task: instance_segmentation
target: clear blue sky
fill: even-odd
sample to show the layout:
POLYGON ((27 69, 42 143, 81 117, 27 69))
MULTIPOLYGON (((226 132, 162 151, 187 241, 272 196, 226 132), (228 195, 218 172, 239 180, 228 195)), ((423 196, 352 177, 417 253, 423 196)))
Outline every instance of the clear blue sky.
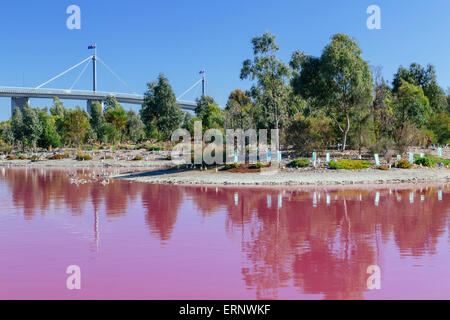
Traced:
MULTIPOLYGON (((87 46, 92 43, 97 43, 99 56, 134 89, 140 94, 146 90, 146 83, 154 80, 161 71, 168 77, 177 96, 199 79, 199 70, 206 69, 209 86, 208 94, 213 95, 220 104, 225 105, 229 92, 236 88, 248 89, 251 83, 238 79, 242 61, 252 56, 250 39, 268 30, 277 35, 281 58, 287 62, 292 52, 298 48, 311 55, 319 55, 333 34, 340 32, 346 33, 356 38, 360 44, 365 58, 373 65, 382 65, 385 79, 390 80, 399 65, 408 65, 414 61, 423 64, 432 63, 437 67, 439 84, 445 89, 450 85, 450 43, 447 33, 450 28, 450 0, 424 0, 318 0, 314 1, 298 0, 289 1, 241 0, 218 1, 214 0, 178 1, 132 0, 126 1, 85 0, 57 1, 51 0, 29 1, 3 1, 0 13, 0 85, 35 87, 90 55, 87 46), (80 5, 82 13, 82 30, 67 30, 66 25, 66 8, 72 4, 80 5), (366 8, 373 3, 381 7, 382 30, 368 30, 366 26, 366 8)), ((125 87, 99 66, 99 91, 128 92, 125 87)), ((69 88, 81 70, 80 68, 48 86, 56 88, 69 88)), ((0 97, 0 120, 10 118, 10 100, 0 97)), ((74 89, 91 89, 90 68, 74 89)), ((31 100, 34 107, 49 106, 51 102, 46 100, 31 100)), ((72 106, 79 104, 84 107, 85 103, 69 101, 65 105, 72 106)), ((194 100, 194 93, 186 97, 194 100)))

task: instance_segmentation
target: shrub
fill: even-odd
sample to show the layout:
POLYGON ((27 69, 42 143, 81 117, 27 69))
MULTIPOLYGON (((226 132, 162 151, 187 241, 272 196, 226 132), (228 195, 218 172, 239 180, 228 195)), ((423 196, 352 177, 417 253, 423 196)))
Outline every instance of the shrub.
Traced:
POLYGON ((19 155, 18 158, 20 160, 28 160, 28 157, 25 155, 19 155))
POLYGON ((397 164, 397 168, 406 169, 410 169, 412 166, 408 161, 404 160, 399 160, 397 164))
POLYGON ((34 155, 29 159, 34 162, 36 161, 39 161, 40 160, 39 156, 35 155, 34 155))
POLYGON ((257 163, 253 164, 252 163, 249 167, 249 169, 258 169, 265 168, 269 165, 267 165, 263 163, 258 161, 257 163))
POLYGON ((143 157, 138 155, 136 156, 131 160, 134 161, 142 161, 143 159, 143 157))
POLYGON ((6 159, 9 160, 18 160, 18 156, 14 155, 10 155, 12 154, 8 155, 6 159))
POLYGON ((154 145, 150 145, 152 146, 148 146, 147 149, 149 151, 163 151, 164 149, 162 147, 154 145))
POLYGON ((420 158, 417 154, 415 157, 415 163, 424 166, 433 167, 439 164, 442 164, 446 166, 450 165, 450 160, 448 159, 440 158, 435 156, 429 155, 423 158, 420 158))
POLYGON ((389 167, 381 165, 381 166, 376 167, 380 170, 385 171, 389 170, 389 167))
POLYGON ((427 157, 422 157, 424 158, 418 158, 415 160, 415 164, 420 165, 426 167, 430 167, 434 166, 434 165, 431 159, 427 157))
POLYGON ((327 145, 335 143, 335 139, 336 137, 333 128, 333 122, 330 118, 324 117, 305 117, 302 115, 298 115, 289 125, 286 129, 285 135, 286 142, 288 145, 292 145, 294 149, 303 154, 308 154, 315 150, 319 150, 324 149, 327 145))
POLYGON ((93 159, 92 156, 88 155, 89 154, 78 153, 76 156, 76 160, 81 161, 89 161, 93 159))
POLYGON ((363 160, 338 160, 336 161, 332 161, 328 163, 329 168, 334 170, 338 169, 351 170, 357 170, 366 169, 372 167, 372 165, 370 162, 363 160))
POLYGON ((332 161, 328 162, 328 168, 332 170, 336 170, 338 169, 338 165, 336 161, 332 161))
POLYGON ((291 167, 300 168, 309 167, 310 165, 310 161, 307 159, 303 158, 299 158, 294 160, 288 165, 291 167))
POLYGON ((67 159, 71 157, 69 153, 65 152, 67 153, 61 154, 55 154, 47 159, 51 160, 58 160, 67 159))
POLYGON ((224 169, 224 170, 228 170, 238 168, 240 167, 240 165, 236 163, 232 163, 234 164, 227 164, 224 169))

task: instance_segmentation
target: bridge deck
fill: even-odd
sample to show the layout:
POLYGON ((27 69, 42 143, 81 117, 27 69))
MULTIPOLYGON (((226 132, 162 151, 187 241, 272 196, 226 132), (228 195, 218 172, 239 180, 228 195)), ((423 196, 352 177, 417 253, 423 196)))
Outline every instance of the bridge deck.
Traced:
MULTIPOLYGON (((78 100, 95 100, 104 101, 108 96, 112 96, 116 98, 118 102, 130 104, 142 105, 144 101, 144 96, 142 95, 127 94, 121 93, 99 92, 76 90, 52 89, 43 89, 11 87, 0 87, 0 97, 21 98, 34 98, 53 99, 55 96, 61 99, 78 100)), ((194 110, 196 106, 195 102, 185 101, 177 101, 177 103, 183 110, 194 110)))

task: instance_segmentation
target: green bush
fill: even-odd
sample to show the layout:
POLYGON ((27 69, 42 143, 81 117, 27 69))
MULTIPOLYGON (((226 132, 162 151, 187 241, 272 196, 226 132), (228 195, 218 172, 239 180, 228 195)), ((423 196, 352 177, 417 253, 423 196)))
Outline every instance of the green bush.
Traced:
POLYGON ((415 160, 415 164, 420 165, 426 167, 433 167, 434 165, 431 159, 427 157, 422 157, 424 158, 418 158, 415 160))
POLYGON ((89 161, 93 159, 92 156, 86 154, 78 153, 76 157, 76 160, 81 161, 89 161))
POLYGON ((332 161, 328 163, 328 168, 334 170, 338 169, 349 170, 358 170, 370 168, 373 166, 370 162, 363 160, 338 160, 336 161, 332 161))
POLYGON ((149 151, 163 151, 164 149, 162 147, 154 145, 150 145, 152 146, 148 146, 145 148, 149 151))
POLYGON ((310 165, 310 161, 308 159, 304 158, 300 158, 293 160, 289 165, 290 167, 301 168, 309 167, 310 165))
POLYGON ((136 156, 131 160, 134 161, 142 161, 143 159, 143 157, 138 155, 136 156))
POLYGON ((404 160, 399 160, 397 164, 397 168, 406 169, 410 169, 412 166, 408 161, 404 160))
POLYGON ((259 169, 267 167, 267 165, 263 163, 258 161, 257 163, 253 164, 252 163, 249 167, 249 169, 259 169))
POLYGON ((58 160, 67 159, 71 157, 72 156, 68 153, 66 152, 63 154, 55 154, 47 159, 51 160, 58 160))
POLYGON ((240 167, 240 165, 236 163, 232 163, 234 164, 227 164, 224 169, 224 170, 228 170, 238 168, 240 167))

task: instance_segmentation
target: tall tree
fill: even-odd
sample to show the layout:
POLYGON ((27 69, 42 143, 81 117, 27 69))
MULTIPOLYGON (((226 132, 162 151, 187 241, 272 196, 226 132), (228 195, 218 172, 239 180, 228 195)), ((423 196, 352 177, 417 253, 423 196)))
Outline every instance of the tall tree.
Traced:
POLYGON ((289 103, 289 94, 288 81, 290 77, 290 68, 275 55, 279 48, 275 41, 276 37, 269 32, 267 32, 261 36, 252 39, 252 43, 254 56, 253 60, 249 59, 243 62, 240 78, 243 80, 248 79, 252 81, 256 80, 256 84, 252 86, 251 93, 258 107, 261 108, 261 115, 266 121, 266 127, 280 128, 280 123, 286 115, 286 110, 289 103))
POLYGON ((408 69, 401 66, 394 76, 393 83, 393 92, 397 93, 403 82, 405 81, 413 85, 421 87, 425 95, 429 100, 430 105, 434 112, 438 112, 446 110, 448 106, 448 104, 444 90, 438 85, 436 71, 433 65, 429 64, 426 68, 417 63, 412 63, 408 69))
POLYGON ((251 127, 253 123, 253 117, 252 113, 253 109, 252 102, 251 98, 247 96, 245 92, 239 89, 235 89, 237 90, 232 91, 228 99, 227 104, 225 109, 226 115, 226 122, 227 128, 240 128, 245 130, 251 127))
POLYGON ((309 57, 305 56, 296 57, 291 64, 300 66, 301 70, 297 72, 292 82, 295 92, 302 94, 304 99, 308 99, 318 105, 325 109, 327 113, 334 121, 342 135, 342 149, 345 150, 347 146, 347 138, 356 112, 360 112, 369 107, 373 100, 372 75, 368 64, 362 57, 362 52, 355 40, 347 35, 343 34, 337 34, 333 36, 330 44, 326 46, 320 58, 309 57), (304 88, 298 87, 304 84, 304 88))
POLYGON ((32 148, 35 148, 40 137, 42 133, 42 125, 39 118, 39 110, 32 108, 28 105, 27 105, 22 108, 23 120, 23 129, 24 135, 27 141, 32 148))
POLYGON ((208 96, 203 96, 199 99, 197 99, 197 106, 195 110, 196 116, 198 118, 193 120, 199 120, 202 122, 203 130, 210 129, 223 129, 225 119, 225 115, 222 109, 218 105, 212 97, 208 96))
POLYGON ((39 147, 48 149, 51 148, 59 147, 61 143, 61 139, 56 129, 55 122, 54 118, 47 113, 47 109, 43 110, 39 110, 39 120, 42 126, 42 133, 38 141, 38 145, 39 147))
POLYGON ((103 141, 103 125, 104 127, 106 121, 104 115, 103 109, 101 103, 97 101, 96 101, 91 104, 91 112, 90 125, 95 135, 95 138, 99 141, 103 141))
POLYGON ((130 139, 134 141, 139 141, 143 139, 145 135, 145 126, 140 117, 137 113, 132 110, 131 110, 127 112, 128 116, 127 129, 127 134, 130 139))
POLYGON ((16 143, 18 142, 22 143, 22 147, 24 147, 24 135, 23 120, 23 116, 21 111, 18 107, 14 109, 11 121, 11 125, 13 132, 14 139, 16 143))
POLYGON ((118 103, 114 97, 108 97, 106 102, 105 113, 105 120, 115 128, 118 134, 119 140, 122 140, 124 133, 125 133, 128 120, 128 115, 122 105, 118 103))
POLYGON ((145 94, 144 103, 140 112, 141 118, 149 131, 151 131, 153 125, 156 126, 159 136, 164 139, 169 139, 174 130, 180 127, 184 117, 181 109, 177 104, 175 95, 166 77, 162 74, 160 74, 157 80, 151 83, 148 83, 148 89, 145 94))
POLYGON ((63 121, 64 127, 64 137, 67 143, 73 144, 78 146, 84 141, 90 127, 87 113, 79 107, 75 108, 77 109, 72 109, 67 111, 63 121))

